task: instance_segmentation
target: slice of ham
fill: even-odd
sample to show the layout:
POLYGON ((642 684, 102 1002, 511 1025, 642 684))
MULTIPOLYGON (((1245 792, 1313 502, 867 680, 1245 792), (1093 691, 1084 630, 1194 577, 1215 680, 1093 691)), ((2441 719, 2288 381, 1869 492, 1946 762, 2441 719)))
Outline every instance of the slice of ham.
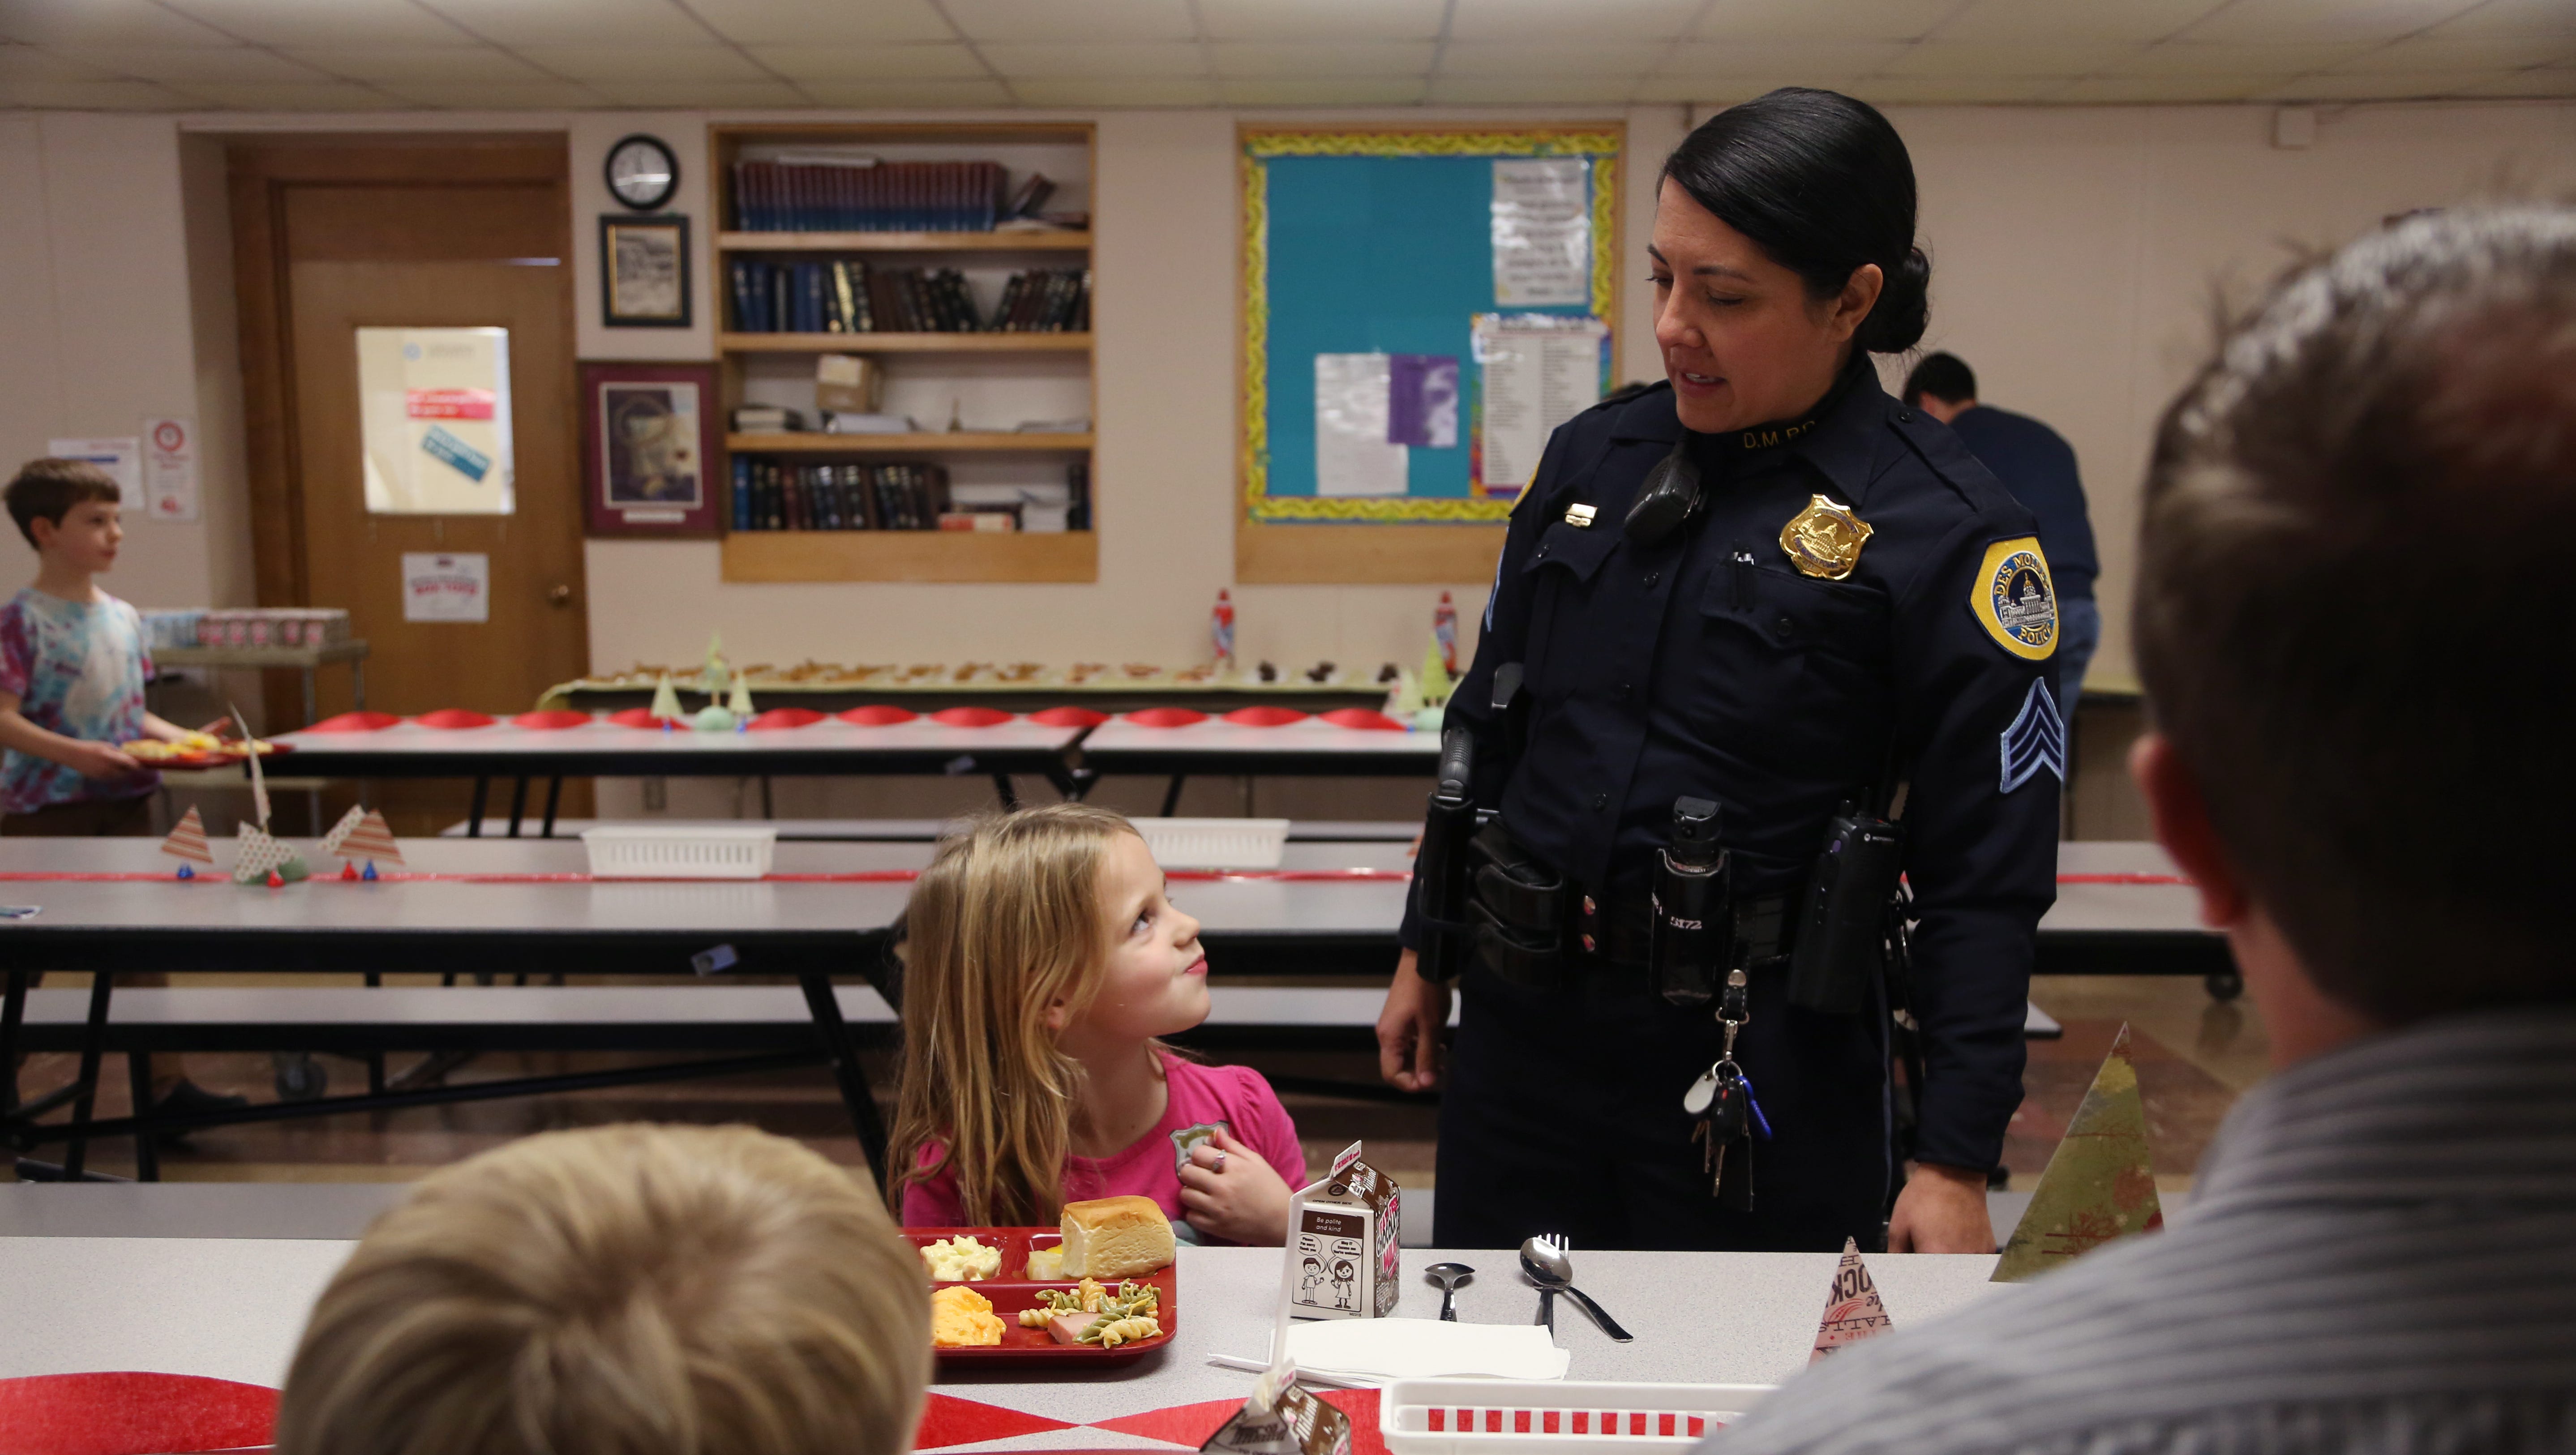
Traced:
POLYGON ((1058 1344, 1071 1345, 1077 1343, 1083 1333, 1101 1318, 1098 1313, 1058 1313, 1051 1317, 1047 1326, 1051 1336, 1058 1344))

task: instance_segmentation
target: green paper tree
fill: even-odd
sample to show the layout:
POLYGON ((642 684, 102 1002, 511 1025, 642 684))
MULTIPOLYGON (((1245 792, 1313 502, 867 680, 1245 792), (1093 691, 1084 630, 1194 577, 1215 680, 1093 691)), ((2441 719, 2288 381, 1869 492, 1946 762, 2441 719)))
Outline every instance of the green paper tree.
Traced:
POLYGON ((2162 1221, 2136 1071, 2129 1054, 2130 1030, 2125 1023, 2043 1173, 2029 1205, 2002 1251, 1991 1280, 2018 1283, 2072 1260, 2108 1241, 2161 1229, 2162 1221))

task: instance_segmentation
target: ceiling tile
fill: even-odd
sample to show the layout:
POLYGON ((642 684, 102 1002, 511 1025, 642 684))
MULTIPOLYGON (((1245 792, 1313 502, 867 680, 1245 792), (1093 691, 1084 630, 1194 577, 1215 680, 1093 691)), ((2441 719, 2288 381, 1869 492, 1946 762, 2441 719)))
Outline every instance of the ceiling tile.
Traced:
POLYGON ((1875 105, 1932 104, 2025 103, 2043 100, 2070 83, 2067 77, 1934 76, 1880 76, 1863 77, 1853 82, 1849 93, 1875 105))
POLYGON ((1300 77, 1355 78, 1422 75, 1428 72, 1437 47, 1430 41, 1404 42, 1325 42, 1218 43, 1211 46, 1215 74, 1222 78, 1300 77))
POLYGON ((1757 78, 1771 85, 1816 84, 1819 78, 1876 73, 1908 49, 1900 42, 1752 41, 1691 41, 1667 47, 1653 74, 1662 77, 1757 78))
POLYGON ((372 47, 287 50, 281 53, 334 76, 369 82, 433 82, 486 83, 545 80, 543 73, 498 48, 470 44, 433 47, 372 47))
POLYGON ((2368 101, 2453 98, 2471 94, 2472 88, 2495 77, 2495 72, 2443 72, 2435 73, 2384 73, 2365 75, 2313 74, 2275 83, 2256 93, 2253 99, 2262 102, 2368 101))
POLYGON ((2361 54, 2328 69, 2340 73, 2395 71, 2428 72, 2482 70, 2514 71, 2536 65, 2559 64, 2576 55, 2576 31, 2565 38, 2553 41, 2527 37, 2434 38, 2427 36, 2408 38, 2361 54))
POLYGON ((1266 77, 1251 79, 1225 79, 1218 82, 1219 99, 1230 106, 1352 106, 1419 105, 1428 98, 1429 82, 1422 77, 1290 78, 1266 77))
POLYGON ((2225 0, 2120 0, 2116 3, 2069 4, 2067 0, 1975 0, 1942 23, 1931 35, 1942 40, 2011 42, 2037 40, 2064 42, 2160 40, 2215 11, 2225 0))
POLYGON ((114 110, 161 111, 197 109, 197 103, 156 84, 136 81, 39 78, 14 79, 0 78, 0 106, 76 110, 114 110))
POLYGON ((2563 0, 2488 0, 2433 28, 2431 34, 2441 37, 2516 36, 2531 38, 2562 38, 2576 33, 2576 9, 2563 0))
POLYGON ((646 46, 707 44, 712 39, 706 29, 670 0, 414 0, 433 9, 486 40, 512 47, 543 45, 596 46, 607 36, 624 45, 646 46))
POLYGON ((379 88, 417 105, 443 109, 473 110, 570 109, 599 108, 607 102, 597 91, 576 82, 549 79, 480 81, 434 79, 418 81, 380 83, 379 88))
POLYGON ((172 88, 187 96, 230 109, 288 111, 370 111, 402 108, 406 103, 387 93, 350 82, 174 82, 172 88))
POLYGON ((970 40, 999 42, 1064 41, 1183 41, 1197 38, 1185 0, 1005 0, 945 0, 944 10, 970 40))
POLYGON ((24 79, 99 80, 116 79, 113 72, 70 59, 63 55, 22 44, 0 43, 0 80, 24 79))
POLYGON ((2576 67, 2545 67, 2515 72, 2480 83, 2470 89, 2472 95, 2498 98, 2576 98, 2576 67))
POLYGON ((1585 0, 1571 5, 1562 0, 1456 0, 1448 31, 1454 39, 1523 42, 1556 38, 1613 41, 1671 40, 1686 33, 1705 0, 1585 0))
POLYGON ((886 80, 841 80, 801 82, 799 88, 821 105, 860 108, 906 107, 913 108, 972 107, 985 108, 1011 105, 1012 97, 1001 83, 988 79, 937 79, 915 80, 890 79, 886 80))
POLYGON ((2115 55, 2098 69, 2104 76, 2236 76, 2259 75, 2286 77, 2335 65, 2374 48, 2371 42, 2288 44, 2226 44, 2192 41, 2171 41, 2115 55))
POLYGON ((1641 42, 1457 42, 1446 47, 1440 58, 1439 75, 1462 77, 1526 77, 1543 79, 1609 77, 1632 80, 1655 68, 1670 46, 1641 42))
POLYGON ((1432 39, 1438 36, 1447 0, 1303 0, 1287 5, 1277 0, 1198 0, 1198 14, 1209 38, 1223 40, 1293 40, 1338 41, 1381 39, 1432 39))
POLYGON ((802 43, 954 41, 956 34, 929 0, 867 0, 863 3, 818 3, 814 0, 686 0, 689 9, 724 37, 744 45, 789 45, 802 43))
POLYGON ((1506 77, 1445 75, 1432 78, 1429 100, 1435 104, 1486 105, 1622 105, 1628 101, 1636 85, 1632 77, 1575 78, 1506 77))
POLYGON ((172 49, 134 47, 94 48, 63 47, 59 53, 128 78, 166 82, 317 82, 329 79, 313 69, 259 49, 244 47, 216 48, 199 47, 172 49))
POLYGON ((2242 101, 2279 82, 2275 76, 2239 76, 2173 75, 2148 77, 2090 77, 2077 80, 2050 99, 2062 104, 2113 104, 2206 103, 2242 101))
POLYGON ((470 41, 456 26, 407 0, 166 0, 170 7, 249 43, 279 47, 454 45, 470 41))
POLYGON ((1050 78, 1012 81, 1011 89, 1023 105, 1042 106, 1152 107, 1195 107, 1215 105, 1215 84, 1212 80, 1179 78, 1137 79, 1050 78))
POLYGON ((806 106, 811 104, 798 88, 786 81, 668 81, 601 80, 585 83, 616 106, 658 109, 726 108, 741 109, 806 106))
POLYGON ((2186 29, 2183 37, 2194 40, 2288 43, 2351 40, 2389 41, 2459 15, 2478 0, 2237 0, 2186 29))
POLYGON ((10 0, 0 7, 0 38, 44 45, 222 46, 238 43, 229 35, 187 19, 148 0, 10 0))
MULTIPOLYGON (((1662 103, 1719 107, 1750 100, 1774 88, 1772 79, 1746 76, 1693 77, 1678 75, 1650 75, 1640 81, 1630 100, 1637 103, 1662 103)), ((1814 84, 1849 92, 1853 78, 1839 75, 1802 78, 1804 84, 1814 84)))
POLYGON ((695 46, 523 46, 515 53, 532 65, 550 74, 581 81, 653 82, 658 81, 701 82, 757 81, 767 79, 760 67, 734 49, 711 40, 695 46))
POLYGON ((1177 78, 1206 76, 1208 65, 1205 49, 1190 41, 1055 44, 985 43, 977 49, 997 74, 1009 79, 1044 77, 1078 79, 1177 78))
POLYGON ((752 59, 781 75, 800 81, 933 80, 988 77, 988 70, 967 45, 955 42, 940 44, 820 44, 801 46, 745 46, 752 59))
MULTIPOLYGON (((1711 40, 1750 39, 1865 40, 1912 40, 1927 34, 1960 10, 1964 0, 1789 0, 1714 0, 1693 31, 1697 38, 1711 40)), ((2089 3, 2110 3, 2106 0, 2085 0, 2089 3)))
POLYGON ((1909 76, 1954 76, 2073 77, 2089 73, 2128 48, 2113 42, 1952 42, 1933 39, 1909 45, 1884 68, 1886 74, 1909 76))

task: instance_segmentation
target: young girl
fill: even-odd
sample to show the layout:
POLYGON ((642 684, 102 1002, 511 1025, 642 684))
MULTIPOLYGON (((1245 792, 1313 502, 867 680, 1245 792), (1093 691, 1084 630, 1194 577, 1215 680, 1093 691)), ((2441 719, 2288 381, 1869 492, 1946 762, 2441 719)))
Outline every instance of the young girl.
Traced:
POLYGON ((905 917, 904 1056, 890 1159, 906 1226, 1053 1225, 1064 1202, 1116 1195, 1145 1195, 1208 1241, 1277 1245, 1284 1241, 1290 1189, 1306 1179, 1295 1128, 1264 1078, 1248 1068, 1198 1065, 1156 1041, 1201 1023, 1211 1006, 1198 923, 1172 905, 1151 852, 1122 816, 1071 802, 996 816, 945 842, 911 894, 905 917))

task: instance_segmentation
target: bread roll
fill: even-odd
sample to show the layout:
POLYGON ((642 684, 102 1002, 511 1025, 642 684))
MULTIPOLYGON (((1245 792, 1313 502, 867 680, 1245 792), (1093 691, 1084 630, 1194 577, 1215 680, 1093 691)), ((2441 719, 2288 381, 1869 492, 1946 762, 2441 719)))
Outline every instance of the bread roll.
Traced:
POLYGON ((1175 1258, 1175 1237, 1161 1207, 1152 1200, 1138 1195, 1065 1203, 1060 1224, 1063 1252, 1061 1277, 1111 1279, 1139 1276, 1169 1266, 1175 1258))

